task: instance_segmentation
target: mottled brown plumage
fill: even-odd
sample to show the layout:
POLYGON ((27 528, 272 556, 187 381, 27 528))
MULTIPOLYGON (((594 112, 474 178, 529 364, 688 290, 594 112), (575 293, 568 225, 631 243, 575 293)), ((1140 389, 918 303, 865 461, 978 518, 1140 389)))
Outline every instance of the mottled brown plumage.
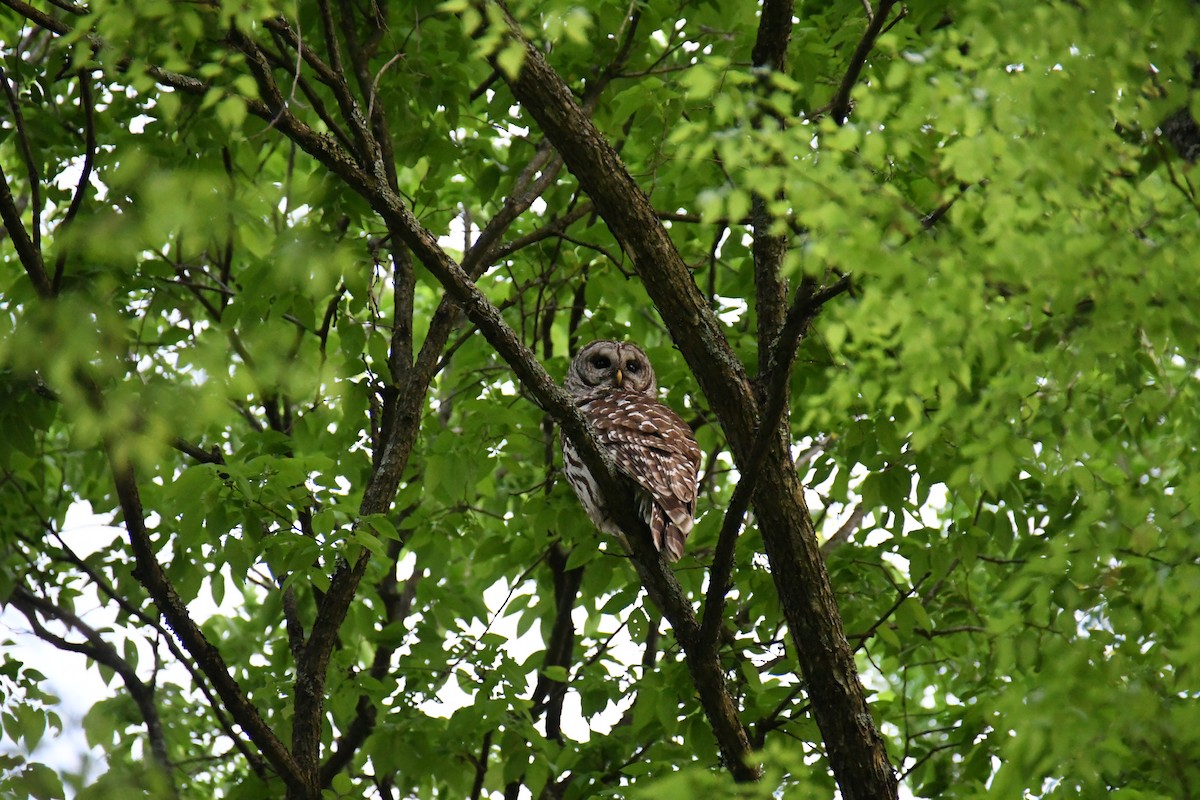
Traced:
MULTIPOLYGON (((700 458, 700 452, 688 424, 656 398, 657 382, 645 353, 634 345, 608 340, 596 340, 579 351, 570 368, 564 384, 610 454, 620 472, 632 479, 637 489, 630 502, 636 502, 639 513, 649 526, 655 546, 673 561, 679 560, 693 525, 700 458)), ((563 436, 564 473, 592 521, 602 531, 617 535, 621 533, 601 499, 596 484, 571 443, 563 436)))

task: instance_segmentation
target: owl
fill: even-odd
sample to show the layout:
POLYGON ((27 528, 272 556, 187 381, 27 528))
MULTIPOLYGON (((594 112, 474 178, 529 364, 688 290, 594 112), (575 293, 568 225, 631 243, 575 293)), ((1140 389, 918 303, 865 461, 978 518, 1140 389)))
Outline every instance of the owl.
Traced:
MULTIPOLYGON (((673 562, 681 557, 686 539, 693 526, 701 452, 687 423, 656 398, 656 377, 644 351, 631 344, 608 340, 595 340, 581 349, 571 363, 564 385, 613 459, 618 470, 634 482, 636 508, 649 527, 656 547, 673 562)), ((622 533, 609 513, 596 484, 571 442, 562 436, 564 474, 594 524, 603 532, 618 535, 622 533)))

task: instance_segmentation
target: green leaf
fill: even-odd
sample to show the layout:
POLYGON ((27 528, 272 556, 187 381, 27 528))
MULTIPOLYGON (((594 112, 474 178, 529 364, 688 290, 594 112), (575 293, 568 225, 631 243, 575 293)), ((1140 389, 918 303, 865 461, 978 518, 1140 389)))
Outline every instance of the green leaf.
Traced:
POLYGON ((509 80, 515 80, 518 76, 525 61, 526 54, 523 46, 518 42, 514 40, 505 45, 496 55, 496 61, 509 80))
POLYGON ((540 671, 550 680, 562 683, 567 682, 569 675, 567 668, 560 666, 546 666, 540 671))

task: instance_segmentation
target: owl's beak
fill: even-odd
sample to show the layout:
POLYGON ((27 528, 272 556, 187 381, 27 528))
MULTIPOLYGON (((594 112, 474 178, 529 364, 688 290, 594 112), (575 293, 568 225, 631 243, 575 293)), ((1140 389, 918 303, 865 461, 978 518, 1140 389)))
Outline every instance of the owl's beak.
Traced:
POLYGON ((615 375, 617 387, 621 387, 623 384, 623 373, 620 368, 618 368, 615 375))

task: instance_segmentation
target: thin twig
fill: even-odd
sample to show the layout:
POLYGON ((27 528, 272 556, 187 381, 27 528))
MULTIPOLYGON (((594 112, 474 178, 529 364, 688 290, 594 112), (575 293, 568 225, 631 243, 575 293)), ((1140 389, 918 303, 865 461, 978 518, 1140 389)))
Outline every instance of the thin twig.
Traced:
MULTIPOLYGON (((69 229, 81 208, 93 169, 97 145, 94 114, 94 99, 90 76, 86 70, 80 70, 79 77, 81 106, 84 116, 85 147, 80 177, 71 202, 58 230, 60 236, 69 229)), ((57 294, 60 289, 67 256, 66 248, 63 248, 56 259, 51 291, 57 294)))
POLYGON ((853 89, 876 41, 883 31, 884 25, 892 8, 896 5, 897 0, 881 0, 874 16, 869 18, 868 25, 854 52, 830 107, 833 118, 840 125, 844 124, 848 116, 853 89))
POLYGON ((41 249, 41 215, 43 203, 41 193, 41 180, 21 106, 17 93, 2 65, 0 65, 0 79, 16 126, 18 143, 26 168, 30 194, 32 198, 31 207, 32 219, 30 229, 34 248, 40 253, 41 249))

